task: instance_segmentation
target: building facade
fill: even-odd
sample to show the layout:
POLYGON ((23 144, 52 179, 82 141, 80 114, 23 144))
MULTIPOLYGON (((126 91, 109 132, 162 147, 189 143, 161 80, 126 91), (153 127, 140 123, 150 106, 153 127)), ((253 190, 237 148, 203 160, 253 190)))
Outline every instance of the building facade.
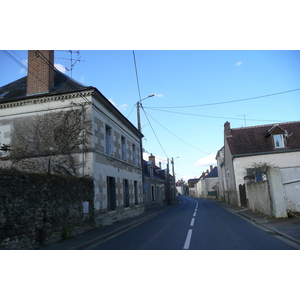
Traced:
MULTIPOLYGON (((10 167, 29 172, 44 172, 82 177, 89 176, 93 178, 95 191, 94 202, 95 221, 97 225, 109 224, 117 220, 143 212, 142 168, 141 159, 141 141, 142 135, 135 126, 116 109, 104 95, 95 87, 82 85, 54 68, 54 50, 30 50, 28 54, 28 75, 18 80, 0 88, 0 144, 10 145, 11 151, 1 153, 0 167, 10 168, 10 167)), ((85 213, 89 213, 89 208, 85 207, 85 213)))
MULTIPOLYGON (((220 164, 219 177, 219 182, 220 196, 227 202, 239 206, 251 207, 255 209, 249 198, 250 192, 247 196, 247 184, 250 179, 256 182, 267 181, 267 173, 272 174, 277 173, 269 170, 274 169, 281 170, 282 180, 288 171, 283 171, 289 169, 291 174, 290 182, 300 182, 300 177, 296 174, 300 164, 300 121, 276 124, 272 124, 240 128, 230 128, 230 122, 224 123, 224 152, 222 148, 217 155, 218 167, 220 164)), ((294 202, 300 204, 300 200, 296 193, 292 193, 294 202)), ((270 207, 270 214, 280 216, 270 207)), ((300 187, 294 186, 294 192, 300 187)), ((282 201, 287 201, 284 195, 282 201)), ((289 182, 283 179, 283 183, 289 182)), ((270 201, 276 199, 271 197, 270 201)), ((271 195, 274 190, 270 190, 271 195)), ((275 203, 271 204, 275 208, 275 203)), ((287 216, 285 212, 282 216, 287 216)), ((279 182, 278 177, 275 181, 279 182)), ((251 194, 254 195, 252 190, 251 194)))

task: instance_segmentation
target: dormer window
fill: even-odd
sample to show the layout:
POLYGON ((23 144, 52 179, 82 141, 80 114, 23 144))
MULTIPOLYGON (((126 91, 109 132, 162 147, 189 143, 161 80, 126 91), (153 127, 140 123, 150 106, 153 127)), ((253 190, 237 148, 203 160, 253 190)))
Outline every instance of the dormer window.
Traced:
POLYGON ((273 135, 274 147, 277 148, 281 148, 285 147, 283 136, 282 134, 275 134, 273 135))

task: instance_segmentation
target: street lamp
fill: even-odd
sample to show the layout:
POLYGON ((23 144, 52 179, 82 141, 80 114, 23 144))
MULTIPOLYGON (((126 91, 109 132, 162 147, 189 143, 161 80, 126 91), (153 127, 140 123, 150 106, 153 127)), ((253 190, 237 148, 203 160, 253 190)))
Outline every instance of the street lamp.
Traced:
POLYGON ((145 98, 142 99, 138 101, 136 105, 137 105, 137 115, 138 125, 138 129, 141 133, 141 124, 140 115, 140 111, 141 101, 142 101, 148 98, 155 96, 155 94, 151 94, 145 98))

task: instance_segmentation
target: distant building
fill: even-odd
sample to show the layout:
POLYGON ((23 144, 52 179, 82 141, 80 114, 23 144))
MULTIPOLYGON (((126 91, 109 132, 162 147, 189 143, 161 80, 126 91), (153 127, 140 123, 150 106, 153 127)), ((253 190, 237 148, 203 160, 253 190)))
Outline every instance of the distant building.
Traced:
POLYGON ((195 183, 195 197, 202 198, 209 198, 216 197, 217 193, 216 192, 216 187, 218 180, 218 168, 211 165, 210 167, 210 171, 203 172, 199 179, 197 183, 195 183))

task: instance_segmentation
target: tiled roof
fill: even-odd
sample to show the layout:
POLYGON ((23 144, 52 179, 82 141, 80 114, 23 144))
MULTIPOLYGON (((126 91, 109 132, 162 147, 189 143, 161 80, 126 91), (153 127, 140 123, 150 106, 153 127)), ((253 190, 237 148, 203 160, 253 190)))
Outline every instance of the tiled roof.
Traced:
MULTIPOLYGON (((0 103, 15 101, 26 98, 27 80, 27 76, 22 78, 15 81, 4 86, 0 87, 0 103)), ((69 92, 85 90, 91 88, 79 83, 68 76, 60 72, 56 72, 54 79, 54 87, 49 93, 45 93, 45 95, 54 95, 61 94, 69 92)), ((27 97, 30 98, 35 97, 32 95, 27 97)), ((37 95, 42 97, 42 94, 37 95)))
POLYGON ((212 170, 205 178, 209 178, 218 177, 218 168, 216 167, 215 166, 212 170))
POLYGON ((231 136, 226 137, 232 156, 239 155, 246 155, 264 153, 269 152, 283 151, 300 150, 300 120, 295 122, 291 122, 265 125, 249 127, 235 128, 231 128, 231 136), (287 143, 285 148, 274 149, 274 146, 270 130, 277 126, 282 130, 286 130, 289 136, 287 139, 287 143))
MULTIPOLYGON (((158 178, 166 180, 165 175, 165 170, 162 170, 156 166, 154 166, 153 169, 153 176, 158 178)), ((143 171, 145 176, 150 176, 148 167, 149 165, 147 161, 143 160, 143 171)))

